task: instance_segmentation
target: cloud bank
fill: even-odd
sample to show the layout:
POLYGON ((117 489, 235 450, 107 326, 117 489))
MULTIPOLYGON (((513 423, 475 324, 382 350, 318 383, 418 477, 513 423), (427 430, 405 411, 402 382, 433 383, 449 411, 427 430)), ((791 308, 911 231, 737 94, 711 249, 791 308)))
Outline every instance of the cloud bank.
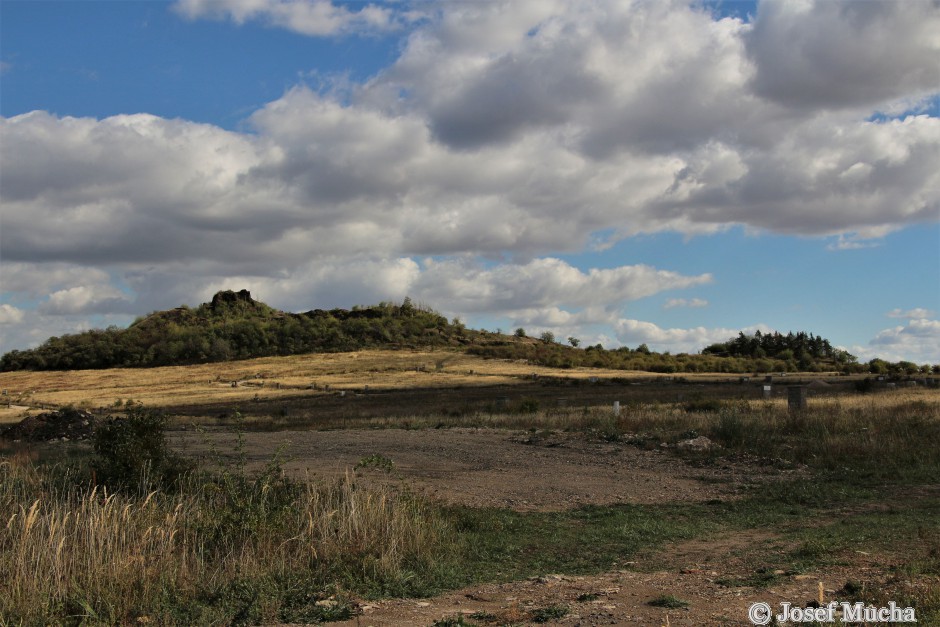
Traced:
MULTIPOLYGON (((665 344, 692 348, 732 329, 667 331, 619 316, 628 301, 709 282, 708 267, 695 277, 643 265, 579 270, 555 258, 602 239, 609 244, 642 233, 708 234, 736 226, 787 234, 838 236, 841 248, 854 248, 907 225, 936 220, 940 206, 940 120, 919 111, 940 89, 940 8, 926 1, 761 3, 753 22, 717 17, 694 3, 518 1, 444 4, 415 18, 413 5, 341 5, 319 0, 180 0, 174 10, 189 19, 255 20, 311 36, 333 36, 384 31, 409 25, 398 60, 377 75, 338 94, 297 86, 249 116, 244 132, 143 113, 100 119, 62 117, 40 111, 0 120, 0 200, 3 206, 4 291, 13 301, 38 297, 42 316, 109 315, 171 306, 221 287, 248 286, 276 306, 299 309, 412 295, 444 310, 560 324, 606 321, 624 341, 659 336, 665 344)), ((672 306, 701 306, 696 299, 675 299, 672 306)))

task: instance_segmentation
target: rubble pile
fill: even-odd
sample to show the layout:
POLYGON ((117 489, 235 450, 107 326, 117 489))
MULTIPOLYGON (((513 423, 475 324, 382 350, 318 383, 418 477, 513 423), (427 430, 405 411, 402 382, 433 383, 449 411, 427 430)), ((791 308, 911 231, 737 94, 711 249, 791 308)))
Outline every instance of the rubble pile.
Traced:
POLYGON ((14 441, 22 441, 37 442, 59 440, 84 440, 90 438, 96 424, 96 419, 93 414, 82 410, 71 408, 65 408, 58 410, 39 414, 27 417, 18 423, 4 429, 0 429, 0 437, 14 441))

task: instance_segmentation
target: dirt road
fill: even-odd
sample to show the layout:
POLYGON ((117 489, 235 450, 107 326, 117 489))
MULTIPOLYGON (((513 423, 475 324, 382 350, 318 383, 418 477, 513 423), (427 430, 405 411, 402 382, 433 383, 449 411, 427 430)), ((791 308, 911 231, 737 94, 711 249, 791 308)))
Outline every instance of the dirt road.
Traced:
MULTIPOLYGON (((580 433, 536 433, 491 429, 458 429, 410 430, 396 429, 316 431, 250 432, 243 434, 247 465, 259 468, 279 452, 287 461, 284 469, 292 475, 325 478, 340 476, 368 458, 377 461, 359 471, 366 481, 407 482, 412 488, 446 502, 478 506, 508 507, 518 510, 558 510, 587 504, 693 502, 731 498, 747 483, 764 480, 772 476, 751 465, 725 465, 696 469, 670 453, 659 449, 648 451, 626 443, 607 443, 580 433), (390 459, 391 472, 380 468, 390 459)), ((171 437, 175 446, 190 455, 205 459, 213 449, 233 460, 236 436, 222 429, 203 433, 177 432, 171 437)))

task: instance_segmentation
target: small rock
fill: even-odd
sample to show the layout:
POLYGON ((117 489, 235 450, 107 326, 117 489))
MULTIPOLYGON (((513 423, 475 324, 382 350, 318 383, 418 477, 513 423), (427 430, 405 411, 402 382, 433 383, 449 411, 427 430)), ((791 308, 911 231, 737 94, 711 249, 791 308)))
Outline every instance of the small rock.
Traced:
POLYGON ((705 436, 700 436, 693 439, 683 440, 676 445, 676 448, 680 450, 697 451, 706 451, 721 447, 705 436))

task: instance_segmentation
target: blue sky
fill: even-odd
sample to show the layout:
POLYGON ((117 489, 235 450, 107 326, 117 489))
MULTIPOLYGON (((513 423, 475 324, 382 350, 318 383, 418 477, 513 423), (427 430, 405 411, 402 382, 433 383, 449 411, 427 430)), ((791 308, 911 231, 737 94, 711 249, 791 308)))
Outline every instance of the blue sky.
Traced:
POLYGON ((940 363, 940 53, 940 9, 928 1, 767 3, 584 1, 331 3, 325 0, 181 0, 177 2, 0 1, 0 351, 32 346, 53 335, 130 321, 139 313, 207 300, 216 289, 245 289, 274 306, 294 311, 413 298, 478 327, 552 332, 610 346, 647 344, 658 350, 693 352, 745 329, 810 330, 859 356, 940 363))

